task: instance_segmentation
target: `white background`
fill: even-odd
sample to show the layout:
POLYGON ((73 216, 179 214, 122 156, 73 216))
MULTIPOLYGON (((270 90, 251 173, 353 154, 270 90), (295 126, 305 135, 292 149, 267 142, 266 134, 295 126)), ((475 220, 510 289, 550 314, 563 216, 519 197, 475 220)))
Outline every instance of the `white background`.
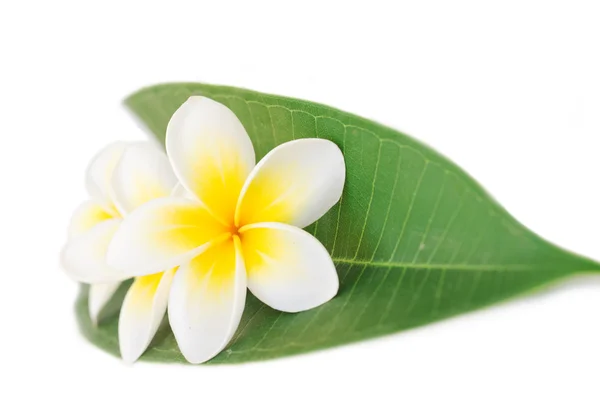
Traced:
POLYGON ((121 97, 147 84, 177 80, 226 84, 322 102, 389 124, 430 144, 470 172, 520 220, 546 238, 575 251, 600 260, 600 155, 600 6, 597 1, 498 1, 330 2, 324 1, 272 2, 169 1, 157 6, 148 1, 50 1, 1 1, 0 7, 0 147, 2 279, 0 283, 0 392, 122 393, 313 392, 489 393, 600 393, 600 277, 576 280, 538 295, 399 335, 298 357, 237 366, 193 367, 139 363, 131 367, 87 344, 77 332, 72 310, 77 287, 59 270, 58 257, 71 211, 84 198, 83 173, 88 160, 103 145, 117 139, 139 139, 145 136, 120 105, 121 97))

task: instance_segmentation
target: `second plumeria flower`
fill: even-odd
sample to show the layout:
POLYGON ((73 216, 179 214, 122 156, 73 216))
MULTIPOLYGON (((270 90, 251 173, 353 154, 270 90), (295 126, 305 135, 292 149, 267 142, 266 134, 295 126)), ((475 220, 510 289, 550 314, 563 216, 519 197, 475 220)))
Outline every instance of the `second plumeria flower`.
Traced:
MULTIPOLYGON (((69 239, 63 250, 61 262, 68 275, 77 281, 90 284, 89 299, 89 311, 92 321, 96 324, 100 312, 118 288, 122 280, 133 276, 107 265, 106 259, 108 247, 124 218, 138 207, 156 198, 169 196, 174 191, 177 181, 166 155, 148 142, 116 142, 101 150, 94 158, 88 168, 86 176, 86 185, 91 199, 80 205, 73 215, 69 229, 69 239)), ((119 323, 119 342, 123 359, 131 362, 138 358, 144 351, 154 335, 165 313, 170 285, 175 269, 136 278, 127 293, 121 309, 119 323), (137 307, 139 298, 152 300, 153 309, 146 314, 137 307)))
MULTIPOLYGON (((342 153, 334 143, 321 139, 301 139, 282 144, 271 151, 256 166, 253 145, 241 122, 226 106, 204 97, 191 97, 174 114, 167 127, 166 149, 175 174, 188 193, 189 197, 171 197, 154 200, 140 207, 125 219, 115 235, 108 252, 108 264, 133 276, 140 276, 163 272, 179 266, 172 283, 168 304, 169 321, 180 349, 188 362, 201 363, 217 355, 230 341, 239 324, 244 307, 247 288, 260 300, 275 309, 288 312, 298 312, 313 308, 328 301, 337 293, 339 282, 333 262, 328 252, 318 240, 302 229, 320 218, 340 199, 345 179, 345 166, 342 153)), ((135 304, 139 311, 150 311, 155 308, 150 297, 139 296, 135 304)))

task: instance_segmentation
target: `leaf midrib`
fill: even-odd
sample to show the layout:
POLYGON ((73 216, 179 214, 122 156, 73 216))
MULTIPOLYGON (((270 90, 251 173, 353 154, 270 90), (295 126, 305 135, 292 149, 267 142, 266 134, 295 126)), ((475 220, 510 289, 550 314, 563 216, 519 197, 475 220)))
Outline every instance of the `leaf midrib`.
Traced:
POLYGON ((375 267, 405 268, 416 269, 445 270, 470 271, 554 271, 561 270, 555 267, 542 267, 538 264, 512 264, 508 265, 480 264, 454 263, 450 264, 446 263, 418 263, 399 261, 372 261, 358 260, 339 258, 333 258, 334 263, 354 265, 363 265, 375 267))

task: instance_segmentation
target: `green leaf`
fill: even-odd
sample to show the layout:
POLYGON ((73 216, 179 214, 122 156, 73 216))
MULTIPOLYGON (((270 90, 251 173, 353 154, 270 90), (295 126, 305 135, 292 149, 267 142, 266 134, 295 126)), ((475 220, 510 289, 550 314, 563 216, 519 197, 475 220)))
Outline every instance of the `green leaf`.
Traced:
MULTIPOLYGON (((341 201, 309 229, 332 253, 341 282, 339 294, 330 302, 313 310, 296 314, 282 313, 269 308, 250 295, 241 324, 230 346, 210 363, 233 363, 274 358, 352 342, 405 330, 489 305, 574 274, 600 272, 600 265, 585 258, 574 255, 546 242, 520 224, 501 207, 468 175, 444 157, 406 135, 374 122, 323 105, 235 88, 191 83, 180 83, 155 86, 141 90, 127 99, 126 104, 160 141, 164 141, 166 126, 173 112, 191 95, 203 95, 221 102, 235 112, 249 133, 259 159, 278 144, 294 139, 312 137, 326 138, 337 143, 344 153, 347 167, 347 180, 341 201)), ((82 331, 91 342, 113 353, 118 354, 117 313, 107 315, 97 328, 92 326, 87 315, 87 291, 84 286, 77 304, 77 315, 82 331)), ((160 361, 184 361, 167 326, 162 329, 142 359, 160 361)), ((118 309, 120 298, 115 297, 112 309, 118 309)))

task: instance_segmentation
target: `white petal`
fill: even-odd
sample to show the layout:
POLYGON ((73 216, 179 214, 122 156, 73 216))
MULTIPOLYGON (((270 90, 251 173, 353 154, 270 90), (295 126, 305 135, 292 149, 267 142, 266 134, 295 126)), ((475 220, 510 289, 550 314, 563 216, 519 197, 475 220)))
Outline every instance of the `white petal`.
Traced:
POLYGON ((173 197, 180 197, 188 199, 197 201, 198 200, 196 196, 184 187, 181 183, 177 183, 173 189, 172 188, 171 195, 173 197))
POLYGON ((209 249, 179 269, 173 282, 170 296, 168 313, 171 326, 181 352, 190 363, 201 363, 211 359, 227 346, 239 324, 245 304, 246 288, 246 274, 240 250, 239 240, 236 236, 235 239, 224 242, 209 249))
POLYGON ((107 210, 115 215, 118 213, 113 200, 113 194, 111 188, 111 181, 113 172, 128 144, 128 143, 119 141, 108 145, 98 153, 97 153, 88 166, 86 173, 86 187, 90 196, 104 205, 107 210))
POLYGON ((248 288, 260 300, 275 309, 287 312, 297 312, 310 309, 329 301, 338 291, 339 281, 333 262, 328 252, 318 240, 303 230, 289 225, 278 223, 260 223, 248 226, 240 230, 243 253, 248 276, 248 288))
POLYGON ((207 210, 196 201, 173 197, 165 197, 148 202, 134 211, 125 218, 112 240, 107 257, 108 264, 133 276, 147 275, 164 271, 187 262, 207 248, 210 242, 220 237, 226 236, 229 230, 213 218, 207 210))
POLYGON ((111 213, 104 208, 102 204, 92 200, 90 200, 81 204, 74 212, 71 219, 68 230, 69 240, 86 232, 96 225, 103 221, 113 218, 111 213))
POLYGON ((109 266, 106 261, 107 250, 110 243, 121 222, 121 219, 110 219, 102 222, 96 225, 86 232, 68 241, 61 254, 61 264, 69 276, 74 280, 85 283, 108 283, 125 279, 127 275, 109 266))
POLYGON ((234 113, 225 106, 208 98, 195 96, 188 99, 173 115, 167 127, 166 140, 166 149, 174 170, 182 184, 197 196, 215 215, 228 222, 232 221, 239 194, 245 180, 255 164, 255 156, 252 144, 243 126, 234 113))
POLYGON ((94 284, 90 285, 89 291, 88 302, 88 308, 91 321, 95 326, 98 322, 98 318, 101 312, 104 307, 112 297, 119 287, 122 282, 112 282, 114 283, 98 284, 94 284))
POLYGON ((165 272, 137 278, 128 290, 121 309, 119 320, 119 341, 121 356, 126 362, 131 363, 138 359, 147 348, 159 327, 167 307, 169 292, 175 269, 171 269, 165 272))
POLYGON ((166 154, 148 142, 130 143, 125 150, 113 173, 111 184, 115 202, 121 214, 125 215, 146 202, 157 198, 169 196, 177 181, 166 154))
POLYGON ((340 199, 345 179, 345 169, 344 158, 339 148, 333 142, 322 139, 301 139, 285 143, 277 147, 267 154, 257 165, 248 178, 242 190, 236 213, 235 223, 240 226, 262 222, 281 222, 300 227, 305 227, 320 218, 340 199))

